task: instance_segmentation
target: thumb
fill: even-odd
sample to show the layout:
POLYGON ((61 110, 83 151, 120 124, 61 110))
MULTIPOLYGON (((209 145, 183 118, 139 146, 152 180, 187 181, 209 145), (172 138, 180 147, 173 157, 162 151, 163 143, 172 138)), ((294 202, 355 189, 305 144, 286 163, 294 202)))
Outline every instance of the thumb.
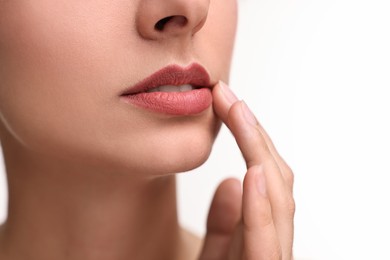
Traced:
POLYGON ((202 250, 200 256, 200 260, 225 260, 229 251, 229 247, 237 224, 241 216, 242 193, 240 182, 236 179, 231 178, 225 180, 220 184, 215 193, 210 208, 207 223, 207 231, 202 250))

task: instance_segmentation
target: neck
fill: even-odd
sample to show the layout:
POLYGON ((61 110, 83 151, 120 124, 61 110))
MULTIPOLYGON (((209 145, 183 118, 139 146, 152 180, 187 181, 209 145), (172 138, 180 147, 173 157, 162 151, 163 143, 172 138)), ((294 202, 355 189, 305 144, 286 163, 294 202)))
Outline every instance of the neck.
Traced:
POLYGON ((1 229, 0 248, 9 259, 29 259, 34 260, 59 259, 81 259, 86 260, 115 259, 178 259, 182 257, 178 251, 179 244, 182 239, 177 217, 175 177, 171 176, 148 178, 133 174, 102 173, 96 170, 87 170, 53 161, 47 158, 39 158, 28 156, 21 157, 20 150, 17 158, 10 155, 4 150, 9 186, 9 208, 7 221, 1 229))

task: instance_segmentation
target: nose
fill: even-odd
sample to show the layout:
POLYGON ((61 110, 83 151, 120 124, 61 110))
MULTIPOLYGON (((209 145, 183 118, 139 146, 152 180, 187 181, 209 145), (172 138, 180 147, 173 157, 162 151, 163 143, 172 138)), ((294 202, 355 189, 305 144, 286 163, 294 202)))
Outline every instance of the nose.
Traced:
POLYGON ((191 36, 197 33, 203 26, 207 18, 210 2, 210 0, 141 0, 138 9, 136 17, 136 24, 138 32, 143 38, 151 40, 158 40, 175 37, 191 36))

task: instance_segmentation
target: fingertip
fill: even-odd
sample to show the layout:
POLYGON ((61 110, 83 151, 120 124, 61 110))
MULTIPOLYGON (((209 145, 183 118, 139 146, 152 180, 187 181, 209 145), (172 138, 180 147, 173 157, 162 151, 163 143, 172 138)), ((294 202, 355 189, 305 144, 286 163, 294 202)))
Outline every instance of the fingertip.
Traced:
POLYGON ((241 105, 243 101, 239 101, 230 106, 227 117, 227 124, 228 122, 229 126, 233 126, 233 129, 231 129, 234 135, 242 126, 241 113, 241 105))
POLYGON ((232 242, 232 238, 237 230, 237 225, 239 222, 241 215, 241 199, 242 193, 240 180, 233 178, 228 178, 221 182, 216 191, 210 208, 207 223, 207 230, 202 250, 199 259, 226 259, 226 255, 232 242))
POLYGON ((272 222, 272 216, 270 204, 267 194, 266 181, 262 165, 256 165, 249 168, 244 179, 243 190, 243 198, 244 222, 249 226, 254 226, 258 225, 265 226, 272 222))
POLYGON ((244 251, 248 259, 281 259, 282 253, 282 245, 279 238, 276 223, 274 220, 273 210, 269 198, 263 195, 262 193, 266 192, 261 185, 266 183, 263 166, 254 166, 249 169, 244 180, 244 190, 243 195, 244 199, 243 204, 243 216, 244 238, 246 242, 244 251))
POLYGON ((236 96, 227 85, 227 84, 222 81, 220 81, 214 86, 213 91, 213 101, 214 109, 217 115, 225 122, 226 122, 228 114, 229 111, 232 105, 238 101, 238 99, 236 96))
POLYGON ((227 233, 232 232, 236 225, 239 220, 241 211, 241 205, 242 191, 241 184, 239 180, 234 178, 228 178, 219 184, 218 188, 215 192, 211 205, 208 218, 208 229, 216 231, 220 233, 227 233))
POLYGON ((241 181, 236 178, 230 177, 232 178, 228 178, 224 180, 223 180, 219 187, 219 189, 230 190, 230 192, 232 192, 237 193, 241 195, 242 191, 241 181))
POLYGON ((243 185, 245 191, 245 189, 252 192, 256 191, 257 194, 265 198, 267 198, 267 194, 266 179, 262 165, 256 165, 249 168, 245 176, 243 185))
POLYGON ((262 165, 255 165, 248 169, 244 179, 244 189, 251 192, 264 198, 264 199, 268 199, 267 190, 267 186, 265 174, 262 165))
POLYGON ((231 89, 226 83, 221 80, 220 79, 218 86, 219 84, 220 89, 227 104, 231 106, 233 104, 238 101, 238 99, 236 95, 235 95, 231 89))

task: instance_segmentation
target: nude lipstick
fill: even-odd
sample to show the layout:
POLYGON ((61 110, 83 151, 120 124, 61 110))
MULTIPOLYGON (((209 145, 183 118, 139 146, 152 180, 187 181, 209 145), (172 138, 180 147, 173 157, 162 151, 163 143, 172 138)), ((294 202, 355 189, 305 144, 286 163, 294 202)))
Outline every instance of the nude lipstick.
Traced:
POLYGON ((196 62, 186 67, 182 67, 178 65, 170 65, 161 69, 125 91, 121 96, 124 101, 139 107, 159 113, 174 115, 193 115, 198 114, 210 107, 212 103, 212 99, 210 79, 209 75, 205 69, 196 62))

